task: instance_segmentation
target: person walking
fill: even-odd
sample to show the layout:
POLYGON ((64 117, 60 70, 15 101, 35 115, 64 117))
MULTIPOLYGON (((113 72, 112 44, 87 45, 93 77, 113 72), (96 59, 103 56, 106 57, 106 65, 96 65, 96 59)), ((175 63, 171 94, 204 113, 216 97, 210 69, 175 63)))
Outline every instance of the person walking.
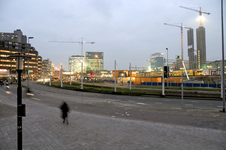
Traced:
POLYGON ((63 123, 65 123, 65 120, 67 125, 69 124, 68 121, 68 114, 69 110, 68 106, 66 102, 63 102, 63 103, 60 108, 62 112, 63 123))

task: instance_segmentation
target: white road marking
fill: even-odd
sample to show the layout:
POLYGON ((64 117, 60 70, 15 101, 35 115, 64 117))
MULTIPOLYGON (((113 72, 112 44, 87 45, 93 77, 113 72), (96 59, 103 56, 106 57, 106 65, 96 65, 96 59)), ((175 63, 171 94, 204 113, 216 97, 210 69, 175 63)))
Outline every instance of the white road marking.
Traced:
POLYGON ((154 103, 157 104, 161 104, 163 103, 157 102, 154 103))
POLYGON ((27 93, 27 95, 33 96, 35 95, 31 93, 27 93))
POLYGON ((145 103, 144 103, 138 103, 136 104, 145 105, 145 103))
POLYGON ((197 102, 198 103, 200 101, 190 101, 193 102, 197 102))
POLYGON ((193 106, 193 104, 185 104, 185 106, 193 106))

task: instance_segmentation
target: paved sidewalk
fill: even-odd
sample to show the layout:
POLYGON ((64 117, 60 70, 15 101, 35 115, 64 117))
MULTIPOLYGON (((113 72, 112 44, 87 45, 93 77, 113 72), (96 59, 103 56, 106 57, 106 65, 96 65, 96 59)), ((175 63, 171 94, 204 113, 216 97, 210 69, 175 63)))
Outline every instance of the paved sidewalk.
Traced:
MULTIPOLYGON (((29 101, 25 99, 22 101, 26 104, 27 110, 27 116, 23 118, 23 148, 26 150, 60 149, 71 150, 124 150, 153 149, 157 150, 170 149, 174 150, 177 149, 186 149, 225 150, 226 146, 225 142, 226 138, 226 131, 207 128, 202 128, 183 125, 175 125, 143 121, 129 120, 113 117, 107 117, 72 111, 69 114, 69 125, 63 124, 60 115, 60 110, 46 105, 29 102, 29 101)), ((0 149, 3 150, 12 149, 12 150, 16 149, 17 140, 16 121, 16 107, 15 109, 16 102, 5 98, 1 97, 0 106, 0 149)))

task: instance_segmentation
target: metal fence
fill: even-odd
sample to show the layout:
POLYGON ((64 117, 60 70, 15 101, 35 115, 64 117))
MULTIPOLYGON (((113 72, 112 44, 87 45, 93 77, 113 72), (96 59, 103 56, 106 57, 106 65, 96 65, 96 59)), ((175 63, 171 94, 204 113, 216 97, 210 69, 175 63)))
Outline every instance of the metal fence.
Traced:
MULTIPOLYGON (((221 86, 221 84, 212 84, 196 83, 184 83, 183 82, 183 87, 205 87, 216 88, 220 88, 221 86)), ((157 86, 162 86, 162 83, 160 82, 142 82, 141 85, 157 86)), ((168 86, 173 87, 181 87, 181 85, 182 83, 166 83, 165 84, 166 87, 167 85, 168 84, 168 86)))

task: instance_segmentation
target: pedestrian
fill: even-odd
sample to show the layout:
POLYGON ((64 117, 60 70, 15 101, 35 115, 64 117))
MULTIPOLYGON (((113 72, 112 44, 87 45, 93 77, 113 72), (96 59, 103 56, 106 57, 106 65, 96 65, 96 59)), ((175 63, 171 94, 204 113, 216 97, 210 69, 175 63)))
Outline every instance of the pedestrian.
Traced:
POLYGON ((65 123, 68 125, 69 124, 68 121, 68 114, 69 110, 68 106, 66 102, 63 102, 63 103, 60 108, 62 112, 63 123, 67 122, 65 123))

